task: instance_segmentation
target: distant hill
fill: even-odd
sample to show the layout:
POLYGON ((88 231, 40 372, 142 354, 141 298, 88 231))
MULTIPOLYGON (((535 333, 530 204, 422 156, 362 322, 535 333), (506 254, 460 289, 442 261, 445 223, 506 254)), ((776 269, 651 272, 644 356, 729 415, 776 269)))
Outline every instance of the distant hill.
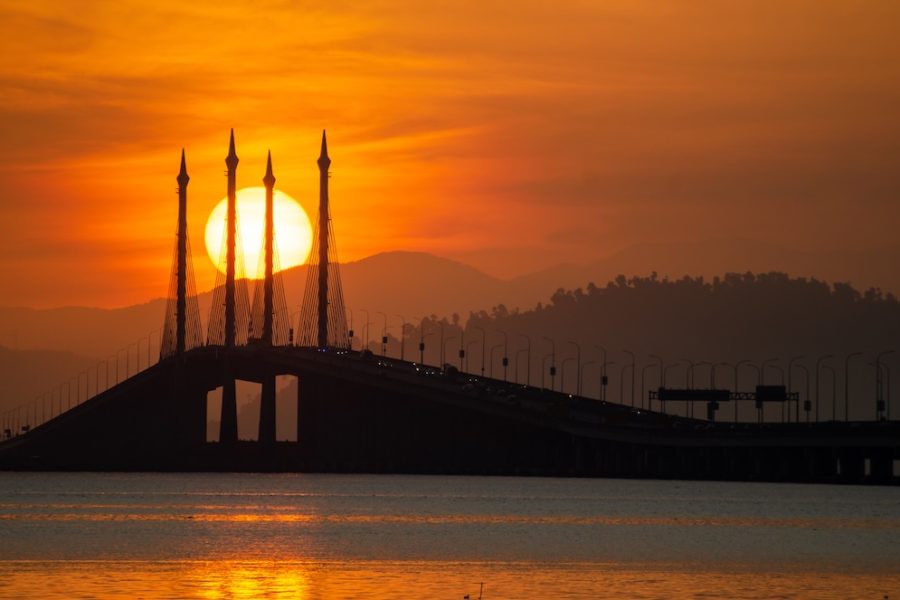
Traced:
MULTIPOLYGON (((573 289, 592 282, 600 286, 622 274, 629 276, 656 273, 661 277, 680 278, 686 275, 710 278, 730 272, 752 272, 756 273, 781 272, 797 277, 815 278, 825 281, 850 283, 857 289, 879 288, 900 295, 900 245, 865 251, 818 253, 794 251, 775 245, 739 239, 719 239, 673 243, 645 244, 629 247, 606 258, 583 265, 565 264, 545 269, 510 280, 507 285, 520 297, 529 297, 533 290, 551 290, 538 299, 543 299, 556 288, 573 289)), ((522 307, 529 307, 534 304, 526 303, 522 307)))
MULTIPOLYGON (((636 246, 594 263, 583 265, 561 265, 505 281, 460 262, 417 252, 387 252, 341 265, 346 304, 353 309, 354 328, 361 336, 364 318, 361 308, 369 311, 372 336, 383 326, 382 312, 387 315, 391 335, 399 335, 399 314, 415 325, 425 314, 449 318, 456 312, 464 322, 470 312, 489 311, 497 305, 525 310, 549 301, 557 289, 576 289, 592 282, 601 287, 622 273, 648 275, 653 272, 676 279, 686 274, 709 277, 726 272, 767 272, 774 269, 829 281, 850 281, 860 290, 876 286, 888 291, 900 291, 900 271, 893 266, 900 262, 900 246, 877 251, 829 256, 792 252, 773 246, 748 241, 715 241, 636 246), (716 270, 698 272, 690 267, 701 263, 716 270)), ((0 396, 37 393, 26 381, 55 385, 70 376, 73 366, 113 356, 140 355, 142 362, 158 352, 159 337, 166 301, 158 298, 139 305, 113 309, 78 307, 43 309, 0 307, 0 343, 18 350, 49 350, 48 355, 0 353, 0 368, 12 375, 0 383, 0 396)), ((283 273, 289 308, 296 318, 303 292, 307 271, 305 265, 283 273)), ((639 318, 627 305, 616 309, 620 314, 610 316, 614 323, 639 318)), ((212 295, 208 290, 200 295, 201 314, 205 327, 212 295)))

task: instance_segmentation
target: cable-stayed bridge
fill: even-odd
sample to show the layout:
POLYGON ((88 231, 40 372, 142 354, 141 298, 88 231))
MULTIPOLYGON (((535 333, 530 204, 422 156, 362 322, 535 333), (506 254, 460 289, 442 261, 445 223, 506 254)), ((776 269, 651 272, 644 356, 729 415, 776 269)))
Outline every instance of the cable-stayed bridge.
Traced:
MULTIPOLYGON (((121 374, 105 367, 102 387, 99 369, 81 385, 45 397, 1 417, 0 467, 13 469, 219 470, 462 473, 897 483, 896 465, 900 457, 900 421, 801 423, 724 423, 713 420, 718 402, 740 399, 722 390, 656 390, 657 401, 703 401, 709 409, 709 419, 687 418, 473 374, 445 365, 433 366, 351 350, 352 333, 347 326, 328 195, 330 161, 324 131, 319 159, 320 202, 298 327, 293 329, 278 269, 274 237, 273 193, 275 181, 270 155, 264 180, 266 191, 264 274, 250 291, 241 273, 236 206, 236 172, 239 161, 232 132, 227 159, 228 203, 222 267, 205 333, 201 327, 187 229, 187 166, 183 152, 179 177, 179 214, 169 299, 157 355, 148 339, 145 366, 138 351, 121 374), (297 376, 297 440, 276 441, 276 377, 297 376), (261 384, 261 399, 257 440, 238 440, 236 388, 238 380, 261 384), (207 441, 208 393, 222 389, 219 440, 207 441)), ((797 398, 784 391, 757 388, 755 401, 797 402, 797 398)))

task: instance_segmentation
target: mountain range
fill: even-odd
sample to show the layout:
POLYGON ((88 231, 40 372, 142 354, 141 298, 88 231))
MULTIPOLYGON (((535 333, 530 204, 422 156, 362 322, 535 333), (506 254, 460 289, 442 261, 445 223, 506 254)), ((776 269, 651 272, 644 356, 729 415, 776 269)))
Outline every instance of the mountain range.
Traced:
MULTIPOLYGON (((835 282, 850 282, 858 289, 877 287, 889 292, 900 290, 900 271, 895 267, 900 257, 900 245, 876 251, 829 255, 788 251, 779 247, 738 240, 636 246, 587 265, 564 264, 511 279, 499 279, 455 260, 414 252, 387 252, 340 265, 346 303, 352 310, 355 329, 361 333, 365 319, 363 309, 369 313, 370 330, 379 331, 386 320, 392 335, 398 335, 401 315, 411 323, 427 315, 446 316, 458 314, 464 322, 470 311, 488 310, 503 303, 507 308, 530 309, 540 302, 547 302, 557 289, 574 289, 592 282, 602 286, 620 274, 647 275, 655 271, 660 277, 679 278, 686 275, 711 277, 729 272, 765 272, 775 270, 835 282)), ((76 374, 88 364, 119 354, 124 362, 126 355, 143 363, 157 351, 166 299, 160 298, 138 305, 112 309, 73 307, 42 309, 0 306, 0 344, 6 348, 0 355, 0 369, 30 376, 4 378, 0 385, 1 404, 9 406, 13 399, 29 397, 76 374), (55 351, 49 354, 20 354, 34 350, 55 351), (22 365, 36 361, 43 366, 38 369, 22 365)), ((306 277, 306 266, 284 271, 284 284, 290 312, 297 313, 306 277)), ((199 296, 204 324, 212 296, 208 290, 199 296)), ((166 289, 166 282, 160 282, 160 289, 166 289)))

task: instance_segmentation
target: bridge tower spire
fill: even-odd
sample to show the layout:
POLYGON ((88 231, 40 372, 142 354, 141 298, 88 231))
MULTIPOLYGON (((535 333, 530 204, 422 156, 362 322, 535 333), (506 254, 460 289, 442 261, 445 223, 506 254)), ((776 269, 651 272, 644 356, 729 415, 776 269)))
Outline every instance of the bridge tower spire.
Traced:
POLYGON ((326 131, 322 131, 320 155, 317 160, 319 171, 319 211, 310 259, 299 330, 299 343, 323 349, 327 347, 344 348, 349 347, 349 342, 344 303, 330 212, 329 184, 331 160, 328 154, 326 131))
POLYGON ((265 265, 263 299, 263 327, 261 341, 266 345, 273 345, 274 307, 274 274, 273 270, 274 256, 274 199, 273 199, 275 179, 272 168, 271 151, 268 151, 266 172, 263 181, 266 190, 265 207, 265 227, 264 238, 265 265))
POLYGON ((236 323, 235 304, 235 279, 237 219, 236 210, 236 171, 239 161, 235 148, 234 132, 231 128, 229 147, 229 152, 225 160, 227 168, 227 200, 226 223, 226 270, 225 293, 225 321, 224 344, 227 348, 235 346, 236 323))
POLYGON ((187 223, 187 188, 190 178, 187 172, 185 153, 182 149, 179 175, 175 178, 178 183, 178 212, 176 241, 169 295, 161 340, 160 354, 161 358, 181 353, 202 344, 199 317, 199 310, 194 283, 187 223))
MULTIPOLYGON (((270 346, 274 345, 274 337, 273 333, 275 316, 274 279, 274 189, 275 179, 272 168, 271 151, 268 152, 266 172, 263 181, 265 188, 264 266, 262 331, 260 341, 263 345, 270 346)), ((264 444, 274 444, 276 437, 277 420, 276 413, 276 383, 274 374, 268 372, 262 382, 258 441, 264 444)))
POLYGON ((187 172, 185 152, 182 148, 180 171, 177 178, 179 199, 177 239, 176 294, 176 338, 175 351, 178 355, 186 350, 186 332, 187 244, 187 188, 190 178, 187 172))
MULTIPOLYGON (((224 328, 223 343, 226 348, 236 347, 236 254, 237 220, 236 197, 236 171, 239 161, 235 148, 234 132, 231 128, 228 154, 225 160, 227 168, 227 207, 226 212, 225 253, 226 261, 224 295, 224 328)), ((237 422, 236 382, 231 372, 227 355, 224 362, 224 369, 219 442, 227 444, 237 442, 237 422)))
POLYGON ((328 344, 328 274, 329 256, 328 251, 329 243, 329 201, 328 186, 329 170, 331 163, 327 150, 326 133, 323 129, 320 155, 317 161, 320 173, 319 214, 318 228, 319 244, 318 299, 317 346, 324 349, 328 344))

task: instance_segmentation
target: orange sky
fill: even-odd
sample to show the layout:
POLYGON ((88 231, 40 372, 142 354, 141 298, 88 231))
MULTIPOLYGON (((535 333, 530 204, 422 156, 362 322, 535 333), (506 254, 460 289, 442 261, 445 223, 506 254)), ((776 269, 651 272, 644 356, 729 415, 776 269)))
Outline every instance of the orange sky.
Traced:
POLYGON ((199 289, 209 288, 216 273, 202 248, 202 230, 211 207, 225 194, 224 162, 229 127, 235 128, 239 156, 238 187, 261 185, 267 148, 272 150, 277 185, 316 214, 318 135, 327 127, 332 157, 332 201, 341 260, 354 260, 386 249, 420 250, 459 259, 493 274, 510 277, 561 262, 588 262, 637 243, 736 236, 803 250, 876 248, 894 244, 900 209, 900 2, 712 2, 552 1, 364 2, 54 2, 0 2, 0 248, 4 305, 124 305, 163 296, 168 286, 176 211, 175 178, 182 146, 186 147, 190 174, 189 215, 199 289))

